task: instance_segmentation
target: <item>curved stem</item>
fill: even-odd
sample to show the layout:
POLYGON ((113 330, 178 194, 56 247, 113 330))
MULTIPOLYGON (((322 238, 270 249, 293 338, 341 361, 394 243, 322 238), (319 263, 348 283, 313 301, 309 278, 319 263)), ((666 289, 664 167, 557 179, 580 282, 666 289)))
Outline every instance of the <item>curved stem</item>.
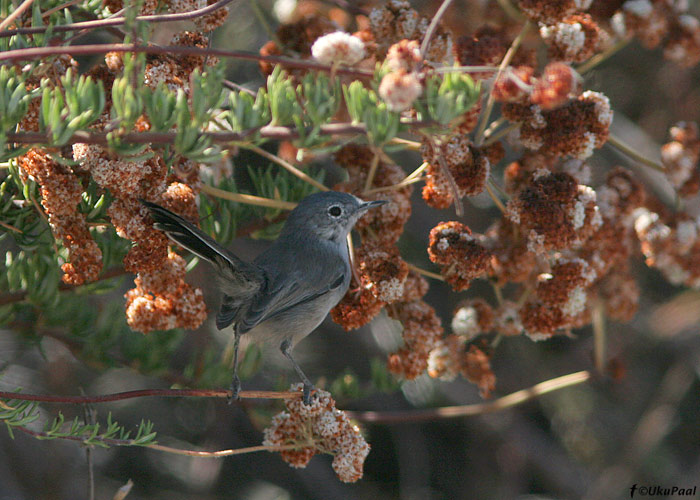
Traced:
MULTIPOLYGON (((330 72, 332 67, 309 60, 293 59, 281 56, 263 56, 254 52, 183 46, 167 46, 124 44, 99 44, 64 46, 32 47, 7 51, 0 54, 0 61, 25 61, 44 58, 48 56, 68 54, 74 56, 102 54, 110 52, 123 52, 157 54, 175 54, 225 57, 253 61, 263 61, 288 67, 330 72)), ((340 74, 361 78, 370 77, 374 74, 370 71, 340 67, 335 71, 340 74)))
POLYGON ((16 19, 25 11, 31 6, 34 0, 23 0, 25 1, 6 18, 0 23, 0 30, 4 30, 11 25, 14 20, 16 19))
MULTIPOLYGON (((511 45, 500 64, 494 80, 494 82, 497 81, 504 69, 509 65, 513 58, 522 41, 532 25, 531 21, 527 21, 524 25, 520 32, 511 45)), ((482 145, 484 137, 484 133, 495 101, 492 92, 489 92, 486 106, 483 113, 482 119, 476 134, 475 143, 478 146, 482 145)))
POLYGON ((426 31, 425 35, 421 44, 420 50, 421 58, 425 59, 431 39, 434 34, 441 19, 452 2, 452 0, 443 0, 443 1, 439 8, 436 12, 431 21, 426 31))
POLYGON ((330 189, 311 177, 280 157, 251 144, 238 144, 243 148, 247 149, 281 166, 297 177, 323 191, 327 191, 330 189))
POLYGON ((419 274, 441 281, 445 281, 445 278, 440 274, 428 271, 408 262, 406 263, 408 268, 419 274))
MULTIPOLYGON (((168 14, 164 14, 137 16, 134 21, 141 21, 150 23, 154 23, 178 21, 189 20, 206 15, 219 9, 232 2, 234 0, 220 0, 215 3, 202 8, 187 12, 168 14)), ((80 22, 62 25, 51 26, 52 32, 65 32, 110 27, 123 25, 126 21, 126 17, 109 17, 111 18, 97 20, 80 22)), ((20 28, 14 30, 0 31, 0 38, 9 36, 42 33, 47 31, 48 26, 38 26, 40 27, 20 28)), ((6 27, 1 25, 0 28, 4 29, 6 27)))
POLYGON ((468 405, 434 408, 399 411, 346 411, 348 417, 367 423, 380 423, 384 424, 397 423, 433 421, 438 419, 466 417, 495 412, 509 408, 551 392, 586 382, 591 379, 591 373, 587 371, 581 371, 552 379, 488 402, 468 405))
POLYGON ((209 195, 228 200, 240 203, 277 209, 292 210, 296 205, 296 203, 289 202, 250 195, 226 191, 206 184, 201 184, 201 191, 209 195))
MULTIPOLYGON (((230 390, 214 389, 145 389, 92 396, 62 396, 29 394, 4 391, 0 391, 0 399, 11 400, 34 401, 48 403, 79 404, 94 404, 125 400, 144 397, 196 397, 219 398, 228 398, 232 395, 230 390)), ((242 399, 292 399, 301 397, 302 392, 282 391, 241 391, 238 396, 242 399)))
POLYGON ((615 136, 610 134, 606 143, 609 144, 627 156, 653 169, 663 173, 665 169, 663 165, 644 156, 615 136))

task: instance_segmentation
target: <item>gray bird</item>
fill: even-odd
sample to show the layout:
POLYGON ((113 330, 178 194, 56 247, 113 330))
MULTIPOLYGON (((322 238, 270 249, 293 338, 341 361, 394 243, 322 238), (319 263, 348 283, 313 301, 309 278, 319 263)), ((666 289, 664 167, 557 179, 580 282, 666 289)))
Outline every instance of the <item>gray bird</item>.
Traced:
POLYGON ((233 324, 234 338, 234 365, 232 387, 233 398, 237 398, 240 390, 240 381, 237 374, 238 347, 241 335, 246 334, 256 341, 278 341, 281 351, 290 361, 303 383, 303 398, 308 405, 313 385, 290 354, 294 345, 314 330, 345 294, 348 289, 352 275, 346 238, 358 219, 369 209, 386 203, 386 201, 364 201, 347 193, 328 191, 312 194, 301 201, 289 215, 277 240, 250 263, 244 262, 185 219, 156 204, 142 200, 155 222, 154 226, 179 245, 214 265, 223 299, 215 321, 219 330, 233 324))

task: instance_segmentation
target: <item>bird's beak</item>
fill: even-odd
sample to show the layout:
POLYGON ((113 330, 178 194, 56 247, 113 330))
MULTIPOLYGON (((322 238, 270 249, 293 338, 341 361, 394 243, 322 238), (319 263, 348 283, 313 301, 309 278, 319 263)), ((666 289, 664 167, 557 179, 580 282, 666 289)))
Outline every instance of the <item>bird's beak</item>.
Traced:
POLYGON ((378 200, 374 201, 371 201, 365 202, 359 207, 359 211, 364 212, 372 208, 386 204, 389 201, 383 200, 378 200))

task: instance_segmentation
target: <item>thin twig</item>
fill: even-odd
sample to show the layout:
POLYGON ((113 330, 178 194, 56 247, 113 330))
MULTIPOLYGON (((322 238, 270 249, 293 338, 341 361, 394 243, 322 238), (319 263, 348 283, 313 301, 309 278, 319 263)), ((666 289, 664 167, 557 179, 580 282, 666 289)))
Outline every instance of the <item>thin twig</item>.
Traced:
POLYGON ((30 7, 35 0, 24 0, 20 6, 16 9, 6 18, 0 23, 0 31, 4 30, 9 27, 12 23, 30 7))
POLYGON ((59 436, 54 436, 42 431, 35 431, 23 426, 13 426, 13 428, 32 436, 41 439, 63 439, 72 441, 83 442, 88 438, 93 442, 98 442, 113 446, 139 446, 165 452, 182 455, 206 458, 217 458, 261 451, 267 451, 272 452, 296 449, 310 446, 314 443, 300 443, 277 446, 268 446, 264 445, 235 449, 224 450, 212 452, 180 449, 154 443, 143 446, 138 444, 135 440, 129 439, 125 439, 107 438, 99 436, 77 436, 73 435, 59 436))
POLYGON ((505 127, 494 133, 482 142, 482 147, 486 147, 491 145, 500 140, 514 130, 520 127, 522 125, 519 123, 513 123, 505 127))
POLYGON ((464 214, 464 208, 459 191, 459 188, 442 154, 437 156, 437 160, 443 175, 447 180, 451 191, 455 208, 456 215, 461 218, 464 214))
POLYGON ((452 2, 452 0, 443 0, 442 4, 436 12, 431 21, 427 29, 424 37, 422 41, 420 49, 421 59, 425 59, 428 49, 431 40, 437 28, 440 21, 452 2))
POLYGON ((599 374, 604 374, 605 372, 607 344, 605 318, 604 304, 602 300, 595 300, 595 301, 592 313, 592 320, 594 344, 594 365, 599 374))
POLYGON ((206 451, 187 450, 183 449, 175 448, 159 444, 152 444, 145 446, 148 448, 169 453, 204 458, 220 458, 228 456, 264 451, 275 452, 297 449, 314 445, 312 443, 301 443, 276 446, 271 446, 261 445, 243 448, 223 450, 210 452, 206 451))
POLYGON ((507 15, 513 19, 517 21, 523 21, 524 17, 522 13, 514 6, 510 0, 497 0, 498 3, 507 15))
MULTIPOLYGON (((500 64, 494 80, 494 84, 497 81, 504 69, 509 65, 528 31, 532 25, 530 21, 527 21, 516 38, 515 38, 500 64)), ((489 92, 487 102, 476 135, 475 143, 477 146, 481 146, 483 142, 485 130, 495 101, 493 92, 489 92)))
POLYGON ((297 177, 323 191, 327 191, 330 189, 311 177, 280 157, 251 144, 240 144, 241 147, 249 150, 281 166, 297 177))
MULTIPOLYGON (((25 61, 44 58, 48 56, 65 54, 76 56, 103 54, 110 52, 193 55, 200 56, 213 56, 252 61, 262 61, 287 67, 331 72, 332 67, 309 60, 294 59, 281 56, 264 56, 254 52, 183 46, 166 46, 127 44, 119 43, 115 44, 98 44, 63 46, 33 47, 6 51, 0 54, 0 61, 25 61)), ((362 78, 373 76, 372 71, 340 67, 336 71, 340 74, 362 78)))
POLYGON ((617 137, 611 134, 610 134, 606 143, 614 147, 627 156, 651 168, 660 172, 665 172, 665 167, 661 164, 644 156, 617 137))
POLYGON ((365 192, 365 194, 371 194, 379 192, 390 191, 401 189, 406 187, 412 184, 420 182, 425 180, 425 177, 418 176, 420 177, 408 178, 403 180, 399 183, 387 186, 373 188, 365 192))
POLYGON ((204 184, 202 184, 201 191, 209 195, 232 201, 251 205, 288 210, 292 210, 296 205, 296 203, 289 202, 250 195, 230 192, 204 184))
POLYGON ((552 379, 488 402, 458 406, 398 411, 367 411, 363 412, 345 411, 348 416, 359 421, 369 423, 399 423, 432 421, 438 419, 465 417, 486 414, 506 409, 554 391, 586 382, 592 377, 589 371, 581 371, 552 379))
MULTIPOLYGON (((30 394, 4 391, 0 391, 0 399, 11 400, 34 401, 48 403, 77 404, 94 404, 125 400, 144 397, 186 397, 231 398, 231 390, 215 389, 143 389, 138 390, 92 396, 63 396, 30 394)), ((242 399, 292 399, 301 397, 303 393, 292 391, 241 391, 238 396, 242 399)))
POLYGON ((493 190, 490 184, 490 178, 486 183, 485 187, 489 196, 490 196, 492 200, 502 213, 506 213, 506 207, 500 199, 493 190))
POLYGON ((407 181, 409 180, 417 177, 421 175, 425 169, 429 166, 429 162, 424 162, 403 180, 407 181))
MULTIPOLYGON (((189 20, 206 15, 219 9, 232 2, 234 0, 220 0, 215 3, 202 8, 187 12, 178 13, 137 16, 134 21, 139 22, 157 23, 189 20)), ((111 18, 90 21, 86 21, 62 25, 51 26, 53 33, 62 32, 77 31, 85 29, 95 29, 122 25, 126 23, 126 17, 109 17, 111 18)), ((48 30, 49 26, 38 26, 40 27, 20 28, 14 30, 0 31, 0 38, 12 36, 19 34, 21 35, 42 33, 48 30)), ((1 30, 6 26, 0 25, 1 30)))
POLYGON ((421 146, 421 142, 395 137, 388 142, 391 144, 398 144, 406 146, 407 149, 414 150, 419 150, 421 146))
POLYGON ((19 234, 23 234, 23 232, 22 230, 11 225, 7 223, 0 221, 0 226, 8 230, 19 233, 19 234))
POLYGON ((507 121, 506 117, 501 116, 492 122, 485 131, 484 136, 486 139, 490 137, 501 125, 507 121))
POLYGON ((71 0, 69 1, 64 3, 56 6, 42 13, 42 17, 43 19, 47 18, 52 14, 56 12, 81 2, 83 0, 71 0))
POLYGON ((445 66, 437 68, 433 71, 436 73, 442 73, 461 72, 468 73, 497 72, 499 67, 495 66, 488 66, 468 65, 466 66, 445 66))
POLYGON ((370 167, 365 183, 363 193, 368 193, 371 187, 374 180, 375 175, 378 168, 380 157, 377 151, 375 149, 374 155, 371 161, 370 167))
POLYGON ((230 90, 239 91, 247 93, 255 98, 257 96, 257 92, 255 90, 249 89, 241 85, 236 83, 229 80, 223 80, 223 86, 230 90))
MULTIPOLYGON (((210 138, 213 143, 222 144, 243 141, 253 134, 258 133, 263 138, 277 140, 292 140, 299 137, 299 131, 292 127, 276 126, 267 126, 260 128, 249 129, 241 132, 202 132, 202 136, 210 138)), ((136 144, 173 144, 177 135, 176 132, 134 132, 121 135, 122 142, 136 144)), ((366 133, 366 126, 349 123, 332 123, 320 126, 319 135, 344 135, 351 136, 366 133)), ((52 142, 49 134, 41 132, 7 132, 7 141, 22 144, 46 144, 52 142)), ((78 143, 108 145, 107 132, 98 132, 78 131, 66 141, 66 145, 78 143)), ((413 122, 413 126, 420 128, 424 126, 424 122, 413 122)))
POLYGON ((407 262, 408 268, 419 274, 441 281, 445 281, 445 278, 440 274, 429 271, 421 268, 411 263, 407 262))
POLYGON ((629 38, 620 41, 605 51, 595 55, 587 61, 576 68, 577 72, 582 75, 596 67, 600 64, 625 47, 633 40, 629 38))

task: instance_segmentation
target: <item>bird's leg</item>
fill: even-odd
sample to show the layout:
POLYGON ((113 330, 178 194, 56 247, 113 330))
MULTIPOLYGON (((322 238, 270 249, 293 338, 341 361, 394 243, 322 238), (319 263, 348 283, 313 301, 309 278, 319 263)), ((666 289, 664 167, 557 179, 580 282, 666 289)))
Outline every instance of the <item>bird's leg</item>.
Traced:
POLYGON ((283 341, 280 347, 281 352, 288 358, 303 383, 303 401, 306 406, 310 405, 310 394, 314 387, 301 368, 293 358, 291 354, 291 350, 292 346, 290 341, 288 339, 283 341))
POLYGON ((231 396, 229 399, 229 405, 234 400, 238 400, 240 399, 239 395, 241 387, 240 380, 237 373, 238 365, 238 355, 240 339, 240 335, 234 326, 234 342, 233 365, 233 373, 231 387, 231 396))

